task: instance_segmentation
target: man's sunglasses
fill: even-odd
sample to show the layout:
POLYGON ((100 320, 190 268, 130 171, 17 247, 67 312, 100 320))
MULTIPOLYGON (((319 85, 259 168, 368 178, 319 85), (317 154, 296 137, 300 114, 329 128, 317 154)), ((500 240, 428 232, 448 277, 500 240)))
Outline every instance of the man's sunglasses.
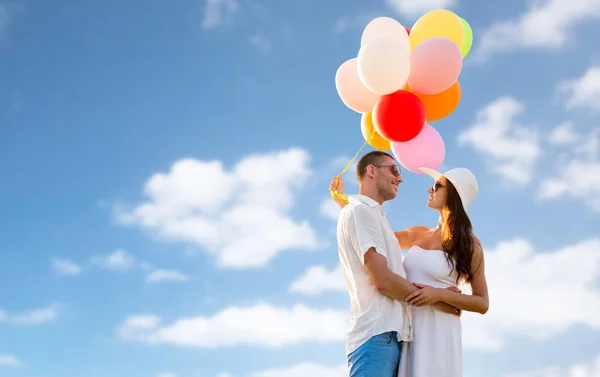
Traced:
POLYGON ((392 173, 397 177, 399 177, 401 176, 401 172, 400 168, 396 165, 373 165, 376 167, 387 167, 391 168, 392 173))

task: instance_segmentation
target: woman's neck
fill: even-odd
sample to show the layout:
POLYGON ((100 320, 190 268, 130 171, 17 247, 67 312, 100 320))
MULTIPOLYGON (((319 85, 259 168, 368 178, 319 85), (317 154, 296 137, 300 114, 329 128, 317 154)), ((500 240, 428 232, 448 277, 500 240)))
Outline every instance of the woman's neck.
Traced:
POLYGON ((445 218, 442 212, 443 211, 440 211, 439 220, 438 218, 438 223, 435 229, 441 231, 442 231, 443 227, 445 223, 445 218))

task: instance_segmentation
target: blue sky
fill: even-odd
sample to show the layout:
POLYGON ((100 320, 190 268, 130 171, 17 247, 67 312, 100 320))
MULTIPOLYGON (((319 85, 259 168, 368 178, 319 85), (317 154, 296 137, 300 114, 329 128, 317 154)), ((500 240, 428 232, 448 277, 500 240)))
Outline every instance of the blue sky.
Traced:
MULTIPOLYGON (((452 116, 432 124, 443 136, 447 150, 444 168, 466 166, 478 176, 481 191, 470 211, 476 232, 485 244, 491 307, 487 315, 463 315, 465 376, 516 377, 596 377, 600 375, 600 127, 597 120, 600 109, 600 3, 583 0, 560 0, 488 2, 457 0, 404 0, 300 2, 226 0, 134 1, 128 2, 0 0, 0 167, 4 177, 0 186, 1 233, 0 276, 0 375, 6 377, 248 377, 345 376, 343 348, 348 299, 339 270, 335 240, 336 208, 328 197, 327 185, 361 146, 360 115, 344 107, 335 90, 334 75, 340 64, 357 54, 363 28, 374 16, 392 16, 407 27, 428 10, 445 6, 468 20, 474 31, 474 44, 461 73, 462 101, 452 116)), ((434 225, 438 218, 425 207, 430 178, 406 172, 397 200, 385 205, 394 230, 419 224, 434 225)), ((357 190, 352 171, 344 175, 348 193, 357 190)))

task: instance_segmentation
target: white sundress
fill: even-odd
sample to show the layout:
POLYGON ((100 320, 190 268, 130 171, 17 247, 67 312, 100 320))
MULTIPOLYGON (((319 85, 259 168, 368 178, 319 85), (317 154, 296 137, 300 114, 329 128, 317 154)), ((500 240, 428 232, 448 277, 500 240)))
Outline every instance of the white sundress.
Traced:
MULTIPOLYGON (((459 316, 441 311, 430 305, 417 307, 411 306, 413 333, 413 342, 405 342, 403 345, 398 377, 462 377, 462 324, 459 316)), ((457 272, 452 270, 447 262, 445 253, 440 250, 427 250, 413 245, 405 256, 403 264, 407 274, 407 281, 424 284, 439 288, 446 288, 452 286, 458 286, 456 282, 457 272)))

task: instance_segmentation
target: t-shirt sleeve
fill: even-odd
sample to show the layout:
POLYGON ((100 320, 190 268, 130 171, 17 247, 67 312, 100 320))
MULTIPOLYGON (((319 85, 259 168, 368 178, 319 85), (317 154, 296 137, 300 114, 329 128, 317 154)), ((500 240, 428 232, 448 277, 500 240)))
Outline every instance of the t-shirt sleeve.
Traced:
POLYGON ((359 258, 364 265, 364 256, 368 250, 372 247, 380 254, 387 258, 387 251, 385 247, 384 235, 379 222, 376 218, 371 209, 366 205, 356 205, 349 215, 350 235, 352 242, 360 253, 359 258))

